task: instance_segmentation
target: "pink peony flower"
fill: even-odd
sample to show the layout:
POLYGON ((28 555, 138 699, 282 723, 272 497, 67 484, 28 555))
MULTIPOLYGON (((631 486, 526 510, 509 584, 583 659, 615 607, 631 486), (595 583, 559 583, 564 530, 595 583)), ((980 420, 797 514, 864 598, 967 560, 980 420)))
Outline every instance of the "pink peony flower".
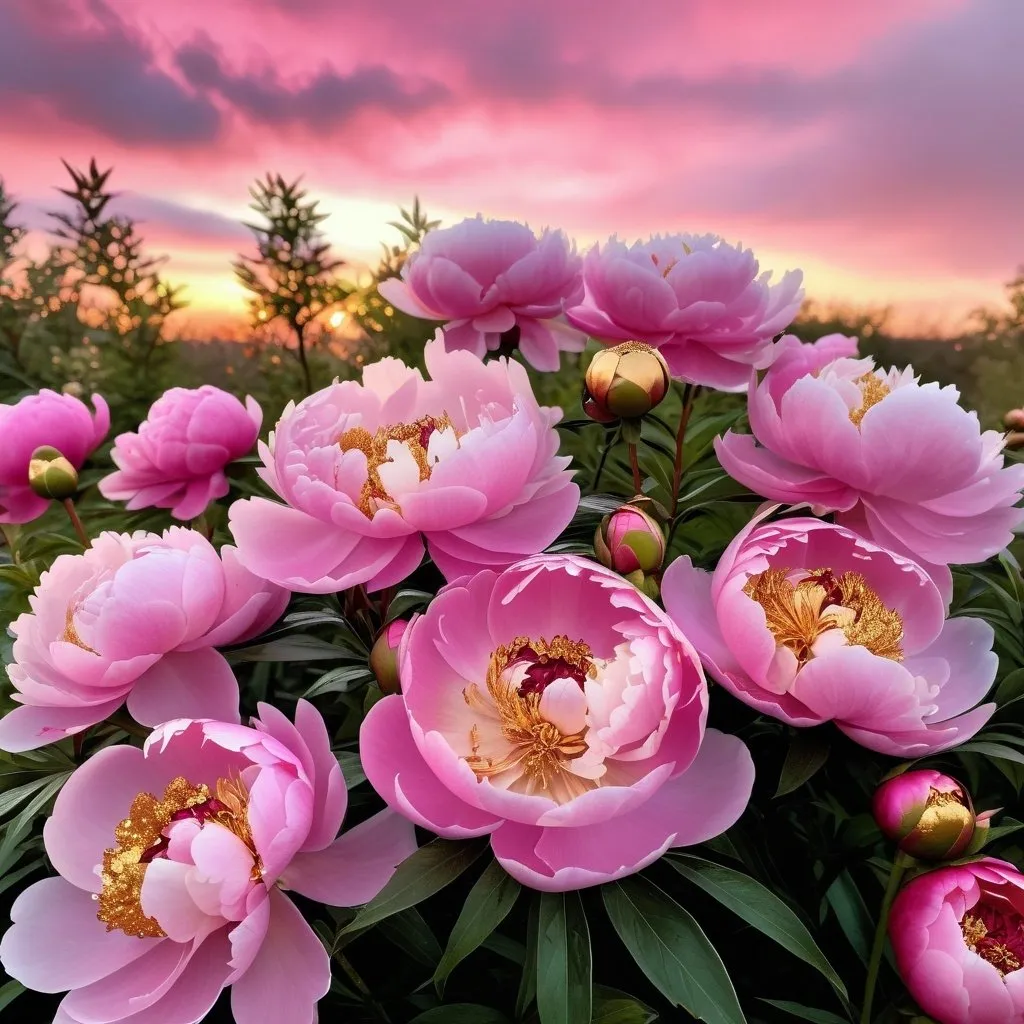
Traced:
POLYGON ((713 574, 696 568, 686 556, 671 563, 662 580, 666 610, 694 644, 707 671, 737 697, 761 711, 795 726, 813 726, 831 720, 855 741, 871 749, 903 758, 950 748, 972 737, 994 713, 995 704, 975 705, 987 694, 997 671, 993 629, 979 618, 945 618, 945 604, 937 587, 922 567, 843 528, 803 517, 762 525, 756 518, 727 548, 713 574))
POLYGON ((103 479, 98 488, 110 500, 127 500, 129 510, 151 507, 170 508, 175 519, 188 520, 199 516, 210 502, 228 494, 229 486, 224 470, 228 463, 247 454, 257 439, 263 414, 255 400, 248 396, 244 405, 232 395, 213 386, 204 385, 197 389, 171 388, 155 402, 137 432, 118 435, 111 457, 119 469, 103 479))
POLYGON ((418 567, 426 540, 432 558, 449 580, 475 571, 482 566, 503 567, 550 544, 573 518, 580 494, 566 467, 570 459, 557 456, 560 410, 537 406, 525 369, 513 360, 484 363, 468 352, 446 352, 440 339, 425 347, 429 381, 393 357, 365 367, 362 382, 339 382, 287 408, 260 454, 265 464, 259 474, 288 504, 257 498, 235 501, 228 514, 242 563, 253 572, 297 591, 326 594, 364 583, 376 590, 399 582, 418 567))
POLYGON ((1011 864, 989 857, 971 863, 940 868, 912 879, 896 897, 889 923, 889 934, 900 976, 921 1008, 939 1024, 1024 1024, 1024 876, 1011 864))
POLYGON ((48 390, 26 396, 13 405, 0 405, 0 523, 26 523, 42 515, 50 503, 29 488, 29 465, 33 451, 42 446, 53 446, 76 468, 80 469, 88 457, 101 443, 109 430, 110 421, 108 405, 100 395, 93 395, 94 415, 78 398, 48 390))
POLYGON ((127 709, 138 722, 149 726, 187 715, 238 721, 238 686, 230 667, 215 647, 236 643, 261 633, 279 617, 290 598, 287 592, 250 574, 239 564, 235 550, 227 545, 219 554, 201 533, 175 526, 162 536, 139 531, 133 534, 102 533, 83 554, 61 555, 45 573, 30 601, 31 611, 20 615, 9 628, 14 637, 13 662, 7 669, 19 706, 0 719, 0 749, 14 751, 32 749, 79 732, 107 718, 127 699, 127 709))
POLYGON ((539 370, 558 370, 560 350, 578 352, 585 347, 585 336, 555 320, 567 305, 577 303, 582 296, 581 260, 563 232, 546 230, 538 239, 527 226, 511 221, 489 220, 476 216, 444 229, 431 231, 405 265, 401 277, 382 281, 377 289, 386 300, 410 315, 448 322, 443 333, 448 350, 466 349, 481 358, 503 344, 517 346, 527 361, 539 370))
POLYGON ((231 1008, 236 1024, 315 1024, 317 1003, 330 989, 329 953, 286 894, 287 890, 335 906, 359 906, 376 895, 416 844, 412 826, 387 809, 335 839, 346 812, 347 789, 321 717, 309 703, 299 701, 294 725, 275 708, 263 704, 252 728, 218 722, 178 720, 160 726, 141 749, 126 745, 107 747, 91 757, 66 783, 43 830, 47 856, 60 875, 33 884, 14 901, 11 926, 0 944, 0 959, 7 973, 35 991, 69 992, 60 1005, 55 1024, 185 1024, 203 1019, 224 988, 231 986, 231 1008))
POLYGON ((703 842, 730 827, 746 808, 755 775, 751 758, 741 740, 705 728, 709 692, 697 657, 686 638, 658 607, 610 570, 574 556, 535 556, 497 574, 489 570, 445 587, 422 615, 413 619, 401 643, 400 662, 404 693, 386 697, 373 707, 361 727, 360 756, 369 780, 390 806, 425 828, 450 838, 490 834, 494 854, 511 876, 539 890, 564 891, 602 883, 639 871, 670 848, 703 842))
POLYGON ((760 384, 750 379, 749 412, 752 435, 727 434, 716 440, 716 451, 725 470, 738 481, 774 501, 811 504, 816 513, 839 512, 841 521, 890 549, 907 552, 919 562, 938 565, 984 561, 1011 541, 1013 528, 1024 521, 1024 508, 1015 508, 1024 487, 1024 465, 1003 468, 1003 436, 995 431, 981 432, 976 414, 959 407, 956 388, 918 383, 911 369, 882 371, 870 359, 836 358, 834 336, 798 352, 810 371, 796 378, 791 355, 770 370, 760 384))
POLYGON ((759 264, 751 251, 727 244, 716 235, 657 236, 628 246, 614 238, 590 251, 584 261, 585 299, 566 311, 569 323, 603 341, 639 340, 659 348, 675 378, 727 391, 741 391, 747 384, 751 367, 764 368, 773 360, 772 338, 791 323, 802 302, 802 271, 789 271, 775 286, 769 286, 770 272, 758 275, 759 264))

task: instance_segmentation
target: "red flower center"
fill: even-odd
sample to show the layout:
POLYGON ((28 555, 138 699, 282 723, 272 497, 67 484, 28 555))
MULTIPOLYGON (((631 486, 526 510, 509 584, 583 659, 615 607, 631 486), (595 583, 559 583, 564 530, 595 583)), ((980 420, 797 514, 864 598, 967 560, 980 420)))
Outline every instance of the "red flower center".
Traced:
POLYGON ((961 928, 967 948, 997 968, 1002 977, 1024 967, 1024 920, 1014 908, 1001 900, 983 898, 961 920, 961 928))
POLYGON ((525 678, 517 690, 520 697, 525 697, 529 694, 541 695, 550 684, 558 679, 569 678, 574 679, 583 690, 588 668, 587 664, 575 664, 562 657, 538 654, 532 647, 528 646, 520 650, 513 664, 530 663, 525 673, 525 678))

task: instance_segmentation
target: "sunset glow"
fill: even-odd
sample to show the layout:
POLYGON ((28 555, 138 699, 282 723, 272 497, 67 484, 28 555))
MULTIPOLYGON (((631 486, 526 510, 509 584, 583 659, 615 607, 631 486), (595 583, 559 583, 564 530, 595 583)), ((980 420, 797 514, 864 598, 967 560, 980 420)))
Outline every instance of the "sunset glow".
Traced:
POLYGON ((186 285, 190 309, 178 320, 194 329, 244 314, 244 293, 232 278, 231 258, 252 243, 245 226, 248 182, 269 170, 304 179, 330 216, 324 228, 355 274, 399 235, 386 224, 417 194, 430 215, 448 222, 476 213, 562 227, 583 245, 615 233, 628 240, 660 231, 712 231, 755 248, 765 269, 805 268, 807 293, 819 301, 895 306, 903 326, 950 330, 973 306, 995 302, 1024 253, 1024 207, 1019 198, 1024 133, 1014 130, 1011 113, 1024 89, 1024 67, 1017 52, 1024 21, 1020 0, 865 0, 855 5, 822 5, 809 0, 657 0, 626 10, 610 3, 601 17, 586 0, 362 4, 340 0, 175 0, 7 0, 0 9, 0 174, 21 203, 22 220, 39 233, 64 175, 60 162, 113 164, 122 209, 140 218, 151 251, 169 255, 168 279, 186 285))

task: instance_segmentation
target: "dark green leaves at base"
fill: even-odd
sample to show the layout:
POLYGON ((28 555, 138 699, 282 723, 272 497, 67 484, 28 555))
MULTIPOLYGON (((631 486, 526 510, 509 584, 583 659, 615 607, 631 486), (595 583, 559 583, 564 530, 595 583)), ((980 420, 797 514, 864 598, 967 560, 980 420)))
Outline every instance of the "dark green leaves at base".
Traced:
POLYGON ((345 928, 343 934, 361 931, 390 916, 418 904, 443 888, 464 872, 486 850, 487 840, 456 841, 436 839, 421 848, 401 863, 393 876, 377 896, 367 904, 345 928))
POLYGON ((520 891, 520 884, 508 875, 497 861, 493 860, 487 867, 470 892, 450 935, 447 946, 434 974, 434 983, 440 993, 448 976, 455 967, 484 941, 505 918, 515 903, 520 891))
POLYGON ((578 891, 563 893, 544 893, 540 895, 537 938, 536 997, 541 1024, 591 1024, 592 1004, 592 962, 589 930, 578 891))
POLYGON ((617 933, 647 977, 671 1003, 683 1007, 693 1016, 710 1024, 745 1024, 745 1019, 730 978, 719 956, 695 920, 665 892, 644 878, 636 876, 603 886, 602 894, 607 911, 617 933))
POLYGON ((674 854, 667 859, 673 868, 749 924, 816 969, 828 980, 844 1000, 848 997, 844 984, 817 945, 805 926, 791 909, 762 884, 745 874, 692 855, 674 854))
POLYGON ((795 791, 811 778, 827 761, 830 751, 829 745, 821 729, 804 729, 796 732, 793 736, 784 762, 775 796, 780 797, 795 791))

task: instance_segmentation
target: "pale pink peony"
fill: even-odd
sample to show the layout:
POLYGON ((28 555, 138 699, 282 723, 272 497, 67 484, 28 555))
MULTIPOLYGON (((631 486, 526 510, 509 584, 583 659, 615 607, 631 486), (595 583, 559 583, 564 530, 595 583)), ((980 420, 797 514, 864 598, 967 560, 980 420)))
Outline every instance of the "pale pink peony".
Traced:
POLYGON ((42 515, 49 505, 49 500, 34 493, 29 486, 29 465, 33 451, 42 446, 54 446, 78 470, 105 438, 110 426, 109 408, 99 394, 92 397, 95 414, 81 401, 70 395, 43 390, 35 394, 26 396, 13 405, 0 405, 0 523, 26 523, 42 515))
POLYGON ((506 871, 524 884, 545 891, 564 891, 598 884, 637 872, 671 848, 703 842, 730 827, 746 808, 755 775, 750 753, 739 739, 705 728, 709 693, 698 659, 686 638, 656 605, 611 571, 578 557, 545 555, 530 558, 498 574, 489 570, 447 586, 407 629, 399 651, 403 694, 385 697, 367 715, 360 734, 360 757, 369 780, 389 805, 422 826, 450 839, 490 833, 492 850, 506 871))
POLYGON ((224 470, 228 463, 247 454, 257 440, 263 413, 255 400, 248 396, 244 406, 236 397, 211 385, 204 385, 197 389, 173 388, 165 392, 150 409, 137 433, 120 433, 110 456, 119 468, 99 482, 100 492, 110 500, 126 500, 129 511, 149 507, 169 508, 176 519, 187 520, 200 516, 209 503, 228 494, 229 486, 224 470))
POLYGON ((713 574, 694 567, 686 556, 672 563, 663 577, 662 591, 667 611, 694 644, 708 673, 744 702, 793 726, 814 726, 830 720, 855 741, 871 749, 894 756, 913 757, 959 745, 975 734, 995 711, 994 703, 974 707, 988 693, 997 671, 993 629, 982 620, 968 617, 945 619, 945 604, 936 585, 920 566, 846 529, 803 517, 763 525, 756 520, 730 543, 713 574))
POLYGON ((538 406, 523 366, 505 359, 484 363, 467 351, 446 352, 440 339, 427 344, 425 355, 430 381, 392 357, 365 367, 362 382, 338 382, 287 408, 267 444, 259 446, 264 465, 258 473, 288 504, 257 498, 235 501, 228 515, 241 562, 258 575, 300 592, 333 593, 361 583, 374 590, 399 583, 420 565, 425 541, 433 559, 449 581, 485 566, 503 567, 552 543, 574 516, 580 493, 566 468, 570 458, 557 456, 560 410, 538 406))
POLYGON ((919 383, 911 368, 879 370, 871 359, 836 358, 827 338, 804 352, 810 372, 795 379, 789 361, 771 369, 760 384, 750 378, 749 413, 752 435, 728 433, 714 444, 723 467, 736 480, 774 501, 811 504, 816 513, 839 512, 839 520, 888 548, 908 553, 919 562, 940 566, 983 561, 1005 547, 1024 518, 1024 508, 1015 508, 1024 487, 1024 465, 1003 468, 1003 436, 997 431, 981 432, 977 415, 960 407, 955 387, 919 383), (818 363, 823 355, 833 355, 830 361, 818 363))
POLYGON ((626 340, 639 340, 659 348, 675 378, 725 391, 741 391, 747 385, 751 367, 764 368, 773 360, 773 337, 790 324, 802 304, 802 271, 788 271, 777 285, 769 285, 771 273, 758 274, 759 264, 751 250, 730 245, 714 234, 698 235, 681 234, 654 237, 628 246, 614 238, 590 251, 584 261, 585 299, 565 312, 571 324, 601 340, 615 343, 626 340))
POLYGON ((986 857, 975 862, 941 868, 916 877, 896 897, 889 923, 889 934, 901 978, 921 1008, 939 1024, 1024 1024, 1024 877, 1012 864, 986 857))
POLYGON ((7 973, 32 990, 67 993, 54 1024, 191 1024, 204 1018, 224 988, 231 986, 231 1008, 236 1024, 315 1024, 317 1003, 330 989, 329 954, 286 893, 290 891, 333 906, 359 906, 374 897, 416 845, 412 826, 387 809, 336 838, 348 805, 346 787, 321 716, 309 703, 299 701, 294 725, 277 709, 263 704, 251 727, 208 721, 176 720, 160 726, 141 749, 125 745, 107 747, 91 757, 66 783, 43 830, 46 853, 60 875, 34 884, 19 896, 12 908, 13 925, 0 942, 0 960, 7 973))
POLYGON ((481 358, 504 345, 519 348, 527 362, 540 370, 558 370, 560 351, 582 352, 587 338, 554 318, 582 298, 581 260, 562 231, 545 230, 538 239, 527 226, 512 221, 484 220, 479 215, 445 229, 430 231, 404 266, 400 277, 382 281, 377 288, 386 300, 410 315, 447 322, 442 333, 448 350, 466 349, 481 358))
POLYGON ((289 593, 251 574, 239 564, 234 548, 226 545, 219 554, 201 533, 174 526, 163 535, 141 532, 130 534, 102 533, 83 554, 59 556, 44 574, 30 601, 32 612, 22 613, 9 628, 14 637, 13 662, 6 668, 20 706, 0 718, 0 749, 17 752, 54 742, 104 720, 125 701, 132 717, 148 727, 184 715, 238 721, 239 688, 227 661, 214 647, 240 642, 265 630, 282 614, 289 593))

